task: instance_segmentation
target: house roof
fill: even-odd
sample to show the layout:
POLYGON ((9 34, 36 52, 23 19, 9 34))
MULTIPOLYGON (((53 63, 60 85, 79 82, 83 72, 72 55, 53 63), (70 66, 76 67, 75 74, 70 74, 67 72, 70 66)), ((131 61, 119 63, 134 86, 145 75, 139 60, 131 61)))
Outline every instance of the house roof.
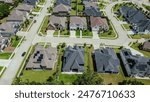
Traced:
POLYGON ((147 18, 141 11, 131 7, 126 6, 122 6, 120 9, 120 11, 122 14, 122 16, 123 14, 125 18, 132 24, 133 24, 134 27, 138 29, 135 29, 139 32, 145 32, 147 29, 150 33, 150 19, 147 18))
POLYGON ((70 10, 70 7, 63 4, 61 4, 57 5, 55 8, 54 6, 53 12, 68 12, 69 14, 70 10))
POLYGON ((109 72, 118 73, 119 71, 119 64, 120 66, 119 61, 113 49, 109 48, 105 48, 107 49, 99 49, 95 50, 95 54, 94 52, 96 65, 97 72, 109 72))
POLYGON ((91 27, 100 26, 104 26, 109 28, 107 21, 107 19, 99 17, 90 17, 91 27))
POLYGON ((49 25, 53 26, 55 29, 56 24, 57 24, 65 28, 66 24, 65 21, 66 23, 67 18, 65 17, 59 17, 52 15, 51 17, 50 15, 49 21, 49 25))
POLYGON ((10 12, 12 13, 8 16, 7 21, 15 20, 18 21, 23 21, 23 17, 27 16, 26 15, 26 12, 17 10, 12 11, 14 12, 10 12))
POLYGON ((35 48, 35 50, 33 54, 32 54, 26 67, 27 68, 37 68, 46 67, 48 69, 52 69, 54 66, 55 62, 57 58, 57 48, 54 48, 49 46, 48 48, 44 48, 43 46, 39 45, 38 44, 35 48))
POLYGON ((62 4, 70 6, 71 4, 71 0, 57 0, 56 3, 57 5, 62 4))
POLYGON ((35 5, 38 0, 24 0, 24 2, 31 5, 35 5))
POLYGON ((85 4, 85 8, 92 7, 97 8, 95 9, 99 9, 98 4, 96 3, 89 2, 85 4))
POLYGON ((140 76, 138 77, 150 76, 150 59, 142 56, 136 55, 132 55, 132 52, 128 49, 122 49, 120 53, 121 57, 127 73, 129 77, 130 76, 140 76))
POLYGON ((86 8, 83 13, 87 16, 95 16, 100 17, 101 16, 101 12, 97 9, 93 7, 88 7, 90 8, 86 8))
POLYGON ((70 26, 73 25, 78 25, 87 26, 86 18, 84 17, 77 17, 73 16, 75 17, 70 17, 70 26))
POLYGON ((32 5, 24 4, 20 4, 16 9, 18 10, 30 12, 30 9, 31 11, 34 7, 32 5))
POLYGON ((78 48, 80 47, 76 46, 73 48, 69 46, 69 47, 66 48, 64 56, 63 65, 62 71, 66 72, 75 71, 73 70, 78 70, 78 72, 83 72, 84 70, 84 49, 82 48, 78 48))
POLYGON ((12 0, 0 0, 1 2, 10 3, 14 3, 14 1, 12 0))
POLYGON ((3 22, 0 26, 0 30, 4 31, 5 32, 12 32, 12 34, 15 30, 15 28, 13 26, 12 22, 5 22, 4 24, 3 22))
POLYGON ((143 49, 147 49, 150 50, 150 41, 146 41, 145 43, 144 41, 143 48, 143 49))

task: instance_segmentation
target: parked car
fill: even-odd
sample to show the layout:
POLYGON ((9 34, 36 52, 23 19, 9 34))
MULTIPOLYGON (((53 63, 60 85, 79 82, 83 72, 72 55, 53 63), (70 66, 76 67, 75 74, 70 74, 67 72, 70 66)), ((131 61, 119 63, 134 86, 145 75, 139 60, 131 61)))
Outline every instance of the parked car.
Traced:
POLYGON ((21 56, 23 57, 26 53, 27 52, 23 52, 21 56))

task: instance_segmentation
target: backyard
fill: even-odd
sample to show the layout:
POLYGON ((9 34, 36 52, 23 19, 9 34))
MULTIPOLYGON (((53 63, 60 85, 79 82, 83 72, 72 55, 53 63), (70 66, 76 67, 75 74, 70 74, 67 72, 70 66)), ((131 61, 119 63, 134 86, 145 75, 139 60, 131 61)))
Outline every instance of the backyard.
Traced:
POLYGON ((22 76, 19 77, 23 80, 21 81, 27 81, 27 80, 31 82, 33 81, 38 82, 42 82, 40 83, 46 82, 50 75, 51 77, 55 71, 56 70, 42 70, 38 71, 30 70, 23 70, 23 72, 22 76))

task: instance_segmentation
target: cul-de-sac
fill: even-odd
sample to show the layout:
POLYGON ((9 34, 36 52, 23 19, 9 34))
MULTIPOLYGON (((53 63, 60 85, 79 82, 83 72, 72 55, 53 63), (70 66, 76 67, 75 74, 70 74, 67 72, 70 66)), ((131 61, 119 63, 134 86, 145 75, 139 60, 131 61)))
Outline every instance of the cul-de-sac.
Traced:
POLYGON ((150 0, 0 0, 0 85, 150 85, 150 0))

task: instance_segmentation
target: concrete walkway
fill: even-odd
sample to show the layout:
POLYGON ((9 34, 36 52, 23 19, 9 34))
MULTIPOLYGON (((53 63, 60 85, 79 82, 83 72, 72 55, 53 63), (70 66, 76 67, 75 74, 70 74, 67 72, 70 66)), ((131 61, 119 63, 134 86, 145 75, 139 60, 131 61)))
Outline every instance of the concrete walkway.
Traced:
POLYGON ((92 31, 93 35, 93 39, 100 39, 97 31, 92 31))
POLYGON ((70 37, 76 38, 76 31, 70 31, 70 37))

